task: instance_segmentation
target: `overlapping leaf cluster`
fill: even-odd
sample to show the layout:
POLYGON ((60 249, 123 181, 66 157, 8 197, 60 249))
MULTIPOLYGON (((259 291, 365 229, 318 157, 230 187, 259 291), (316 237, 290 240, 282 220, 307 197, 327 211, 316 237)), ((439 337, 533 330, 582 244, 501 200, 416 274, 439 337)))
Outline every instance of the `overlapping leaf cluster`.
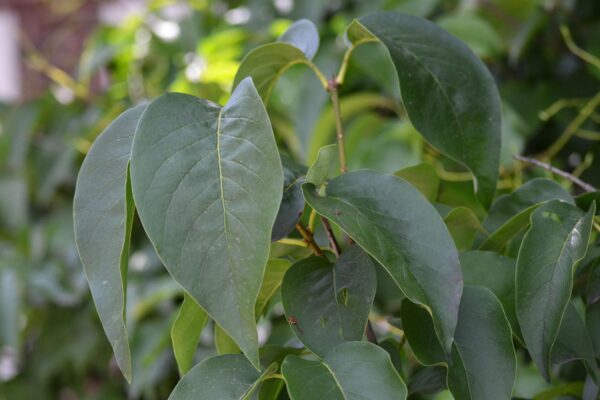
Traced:
POLYGON ((423 19, 396 13, 379 13, 356 20, 347 29, 348 56, 359 46, 383 46, 396 70, 405 115, 431 147, 464 166, 473 175, 473 200, 451 210, 439 203, 439 179, 428 163, 389 174, 371 171, 345 171, 342 131, 338 129, 338 144, 322 147, 310 169, 279 154, 265 105, 278 78, 290 67, 301 63, 312 69, 335 103, 345 70, 329 81, 312 61, 319 44, 319 33, 309 21, 298 21, 276 42, 252 50, 241 63, 229 101, 223 106, 187 95, 170 93, 123 113, 95 142, 80 171, 74 205, 77 243, 102 323, 124 376, 132 380, 124 307, 128 249, 134 208, 164 267, 187 294, 172 328, 173 348, 182 376, 170 399, 226 398, 297 399, 401 399, 436 387, 449 389, 456 399, 509 399, 516 381, 516 346, 526 349, 546 380, 552 379, 552 366, 581 359, 592 381, 598 383, 600 279, 599 268, 584 262, 596 215, 595 193, 575 199, 558 184, 546 179, 531 180, 512 193, 495 198, 500 158, 500 100, 491 74, 467 46, 438 26, 423 19), (400 320, 391 322, 424 368, 411 374, 397 364, 398 340, 376 342, 369 322, 381 279, 399 287, 400 320), (276 349, 258 346, 257 322, 267 311, 266 305, 279 291, 286 319, 298 340, 276 349), (191 367, 201 330, 209 319, 214 320, 217 355, 191 367), (274 257, 271 242, 304 243, 315 255, 290 260, 274 257), (582 305, 572 295, 575 275, 587 282, 585 320, 579 315, 582 305), (329 238, 327 246, 315 239, 317 218, 329 238))

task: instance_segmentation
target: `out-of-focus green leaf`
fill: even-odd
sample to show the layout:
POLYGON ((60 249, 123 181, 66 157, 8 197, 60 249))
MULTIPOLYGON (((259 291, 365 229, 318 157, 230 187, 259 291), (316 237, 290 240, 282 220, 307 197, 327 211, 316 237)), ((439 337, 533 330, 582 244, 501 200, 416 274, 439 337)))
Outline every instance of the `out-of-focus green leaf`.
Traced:
POLYGON ((329 180, 335 178, 340 172, 338 155, 339 151, 337 144, 332 144, 323 147, 320 149, 316 159, 312 166, 308 170, 305 181, 314 184, 318 186, 325 183, 329 180))
POLYGON ((462 251, 470 249, 477 233, 482 231, 483 229, 477 217, 471 209, 464 207, 457 207, 449 212, 444 218, 444 221, 455 243, 458 250, 462 251))
POLYGON ((462 13, 445 15, 436 21, 440 26, 466 43, 474 53, 483 58, 487 58, 499 55, 503 50, 504 45, 502 39, 491 24, 474 13, 466 12, 462 13))
POLYGON ((171 328, 171 339, 175 358, 179 369, 180 375, 186 374, 192 366, 192 364, 201 333, 208 319, 208 315, 195 301, 191 296, 185 294, 183 302, 171 328))
POLYGON ((318 49, 320 40, 318 31, 315 25, 310 21, 306 19, 302 19, 295 22, 280 36, 279 41, 293 45, 304 53, 307 59, 312 60, 318 49))
POLYGON ((268 261, 262 283, 256 303, 255 308, 255 312, 257 319, 261 316, 270 300, 281 285, 285 274, 292 264, 289 260, 283 259, 272 259, 268 261))
POLYGON ((217 353, 221 355, 226 354, 237 354, 242 353, 240 349, 232 338, 215 322, 214 329, 214 336, 215 346, 217 353))
POLYGON ((428 163, 422 163, 417 165, 405 168, 395 173, 395 175, 400 177, 410 183, 422 193, 430 202, 434 202, 436 200, 438 193, 440 181, 439 177, 436 172, 435 167, 428 163))

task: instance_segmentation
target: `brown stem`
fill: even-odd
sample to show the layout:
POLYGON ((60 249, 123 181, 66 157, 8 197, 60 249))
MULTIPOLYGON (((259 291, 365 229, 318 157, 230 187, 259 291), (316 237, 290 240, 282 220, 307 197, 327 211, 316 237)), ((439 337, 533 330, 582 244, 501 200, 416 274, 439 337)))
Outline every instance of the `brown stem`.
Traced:
POLYGON ((339 258, 341 253, 341 251, 333 232, 331 225, 327 218, 321 216, 321 220, 323 224, 326 233, 331 247, 333 251, 337 258, 339 258))
POLYGON ((301 223, 297 223, 295 227, 301 235, 308 246, 313 252, 314 254, 318 256, 322 256, 323 254, 322 250, 320 248, 316 243, 314 240, 312 232, 311 232, 300 224, 301 223))
POLYGON ((561 170, 548 164, 536 159, 517 155, 515 155, 514 158, 523 162, 535 165, 545 169, 568 180, 581 188, 587 192, 593 192, 597 190, 595 187, 583 181, 571 174, 561 170))

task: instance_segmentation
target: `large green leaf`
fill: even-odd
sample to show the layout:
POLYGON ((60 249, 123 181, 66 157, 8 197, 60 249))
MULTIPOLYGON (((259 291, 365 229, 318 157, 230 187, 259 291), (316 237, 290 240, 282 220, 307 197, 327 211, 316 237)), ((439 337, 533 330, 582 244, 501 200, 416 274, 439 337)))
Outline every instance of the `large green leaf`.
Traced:
POLYGON ((516 310, 523 337, 530 354, 546 380, 550 380, 550 356, 552 347, 558 334, 562 318, 570 297, 573 283, 573 271, 576 263, 585 256, 590 235, 595 206, 591 207, 588 212, 584 213, 572 205, 554 199, 537 208, 531 215, 531 227, 525 235, 518 254, 516 276, 516 310))
POLYGON ((511 325, 513 331, 517 337, 521 338, 520 330, 516 314, 515 303, 515 277, 516 261, 512 259, 494 252, 482 251, 469 251, 460 254, 460 261, 465 285, 482 286, 492 291, 496 297, 500 300, 507 318, 511 325))
POLYGON ((456 324, 462 288, 462 277, 456 247, 440 215, 418 190, 400 178, 369 171, 359 171, 345 174, 330 181, 327 187, 325 196, 320 196, 313 184, 305 183, 303 189, 306 201, 319 213, 337 224, 358 244, 376 259, 388 272, 407 297, 418 303, 425 304, 432 313, 437 334, 446 350, 450 350, 456 324))
POLYGON ((359 246, 353 245, 344 251, 335 264, 331 263, 324 257, 312 257, 298 261, 286 272, 281 289, 282 303, 288 320, 294 320, 293 331, 307 348, 319 355, 323 355, 340 343, 351 341, 360 341, 363 337, 377 286, 374 262, 359 246))
POLYGON ((486 67, 465 44, 438 26, 424 19, 398 13, 387 12, 374 14, 360 19, 362 26, 381 41, 388 50, 397 72, 404 106, 413 125, 430 143, 444 153, 467 166, 474 173, 476 190, 483 205, 488 208, 494 197, 499 170, 501 131, 500 118, 501 112, 500 99, 493 79, 486 67))
POLYGON ((171 328, 171 338, 173 350, 180 374, 183 375, 188 372, 191 367, 202 330, 208 320, 208 316, 204 310, 199 306, 191 296, 185 293, 183 302, 171 328))
POLYGON ((451 210, 448 214, 444 216, 444 221, 455 243, 458 250, 462 251, 470 249, 477 233, 482 231, 483 229, 479 220, 475 214, 470 208, 464 207, 458 207, 451 210))
POLYGON ((405 399, 407 392, 405 384, 394 368, 387 352, 379 347, 367 342, 348 342, 336 346, 326 355, 322 361, 304 359, 293 355, 287 356, 282 365, 282 372, 285 378, 289 395, 292 400, 349 400, 376 399, 380 400, 395 399, 405 399))
POLYGON ((310 20, 302 19, 295 22, 280 36, 279 41, 291 44, 303 52, 307 59, 312 60, 318 49, 320 40, 318 31, 315 25, 310 20))
POLYGON ((141 105, 125 112, 104 130, 94 143, 84 161, 78 176, 74 200, 74 219, 75 237, 78 249, 96 307, 106 335, 109 340, 120 368, 127 380, 131 382, 131 358, 125 322, 125 297, 128 254, 134 206, 131 196, 128 172, 133 138, 141 116, 147 106, 141 105))
POLYGON ((282 157, 284 180, 283 193, 281 202, 277 216, 271 234, 271 240, 276 241, 286 236, 292 231, 302 215, 304 208, 304 198, 302 194, 301 185, 304 181, 304 176, 306 173, 306 168, 296 163, 287 157, 282 157))
POLYGON ((480 400, 506 399, 510 397, 515 380, 516 368, 516 357, 512 342, 511 330, 500 302, 488 288, 473 286, 465 286, 461 304, 455 339, 450 357, 444 353, 434 334, 431 319, 425 309, 405 300, 402 306, 402 320, 408 342, 419 360, 426 365, 442 364, 448 367, 448 386, 456 399, 480 400))
POLYGON ((247 400, 251 398, 262 381, 274 373, 277 366, 273 364, 262 373, 258 372, 248 360, 243 355, 221 355, 206 359, 191 369, 178 383, 169 397, 169 400, 193 400, 208 399, 231 400, 247 400))
POLYGON ((148 107, 141 120, 134 140, 131 164, 132 186, 141 221, 150 239, 170 274, 235 341, 254 365, 258 367, 258 347, 254 308, 268 256, 271 233, 282 195, 283 177, 281 163, 268 117, 259 96, 250 79, 245 79, 236 89, 224 107, 185 94, 166 94, 153 101, 148 107))

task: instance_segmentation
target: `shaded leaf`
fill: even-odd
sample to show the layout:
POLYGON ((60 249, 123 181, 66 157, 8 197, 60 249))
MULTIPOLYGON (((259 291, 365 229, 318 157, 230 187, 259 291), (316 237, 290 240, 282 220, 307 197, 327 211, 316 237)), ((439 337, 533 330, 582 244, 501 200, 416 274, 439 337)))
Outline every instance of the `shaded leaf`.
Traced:
POLYGON ((500 120, 501 109, 499 96, 493 79, 486 67, 465 44, 434 24, 424 19, 398 13, 380 12, 360 19, 359 23, 382 42, 388 50, 397 71, 404 106, 413 125, 431 144, 447 155, 467 166, 474 174, 476 191, 483 205, 487 208, 493 200, 499 168, 501 131, 500 120))
POLYGON ((444 221, 459 251, 470 249, 477 233, 482 231, 483 229, 477 217, 471 209, 464 207, 458 207, 453 209, 444 217, 444 221))
POLYGON ((494 252, 480 251, 469 251, 460 254, 460 261, 463 273, 463 277, 465 285, 483 286, 492 291, 502 304, 505 313, 515 335, 522 341, 522 338, 516 314, 515 297, 515 282, 516 260, 504 256, 494 252))
POLYGON ((446 349, 450 349, 458 315, 458 308, 462 291, 462 277, 456 248, 449 233, 440 216, 430 203, 412 186, 400 178, 369 171, 359 171, 345 174, 330 181, 325 196, 320 196, 313 184, 303 184, 303 190, 306 201, 319 213, 334 222, 384 267, 409 299, 424 304, 432 311, 437 334, 446 349))
POLYGON ((546 380, 550 381, 550 356, 552 347, 556 339, 564 312, 569 300, 572 288, 574 267, 585 255, 591 231, 592 220, 595 210, 593 206, 586 214, 571 205, 558 200, 554 200, 543 204, 531 214, 531 225, 522 242, 517 261, 516 280, 516 310, 523 337, 530 354, 546 380))
POLYGON ((291 261, 284 259, 270 259, 267 264, 264 276, 255 307, 255 312, 257 319, 261 316, 270 300, 282 283, 285 273, 292 265, 291 261))
POLYGON ((130 352, 125 322, 125 298, 130 239, 134 208, 129 180, 129 166, 133 138, 139 121, 147 106, 141 105, 123 113, 101 133, 92 146, 80 169, 77 181, 74 199, 74 223, 76 243, 96 307, 106 335, 112 347, 118 364, 126 379, 130 382, 132 377, 130 352))
POLYGON ((579 314, 573 303, 569 303, 565 311, 561 324, 558 335, 552 349, 551 359, 553 364, 560 364, 576 360, 582 360, 589 372, 598 383, 600 380, 600 369, 598 368, 594 354, 594 347, 583 320, 579 314))
POLYGON ((237 88, 224 108, 185 94, 166 94, 153 101, 148 107, 140 123, 133 145, 131 169, 133 191, 141 220, 148 236, 171 275, 234 340, 254 365, 258 367, 258 348, 254 309, 268 257, 271 233, 282 195, 283 179, 282 167, 268 117, 259 96, 250 79, 245 79, 237 88))
POLYGON ((375 269, 372 259, 358 246, 354 245, 345 250, 334 265, 324 257, 311 257, 298 261, 289 269, 284 278, 281 289, 282 301, 285 313, 296 335, 308 349, 319 355, 324 355, 339 343, 362 340, 376 289, 376 280, 375 269))
POLYGON ((304 198, 301 190, 301 186, 304 181, 304 176, 306 173, 306 168, 296 163, 287 157, 282 157, 284 179, 282 200, 279 209, 271 234, 271 240, 276 241, 286 236, 292 231, 299 220, 304 210, 304 198))
POLYGON ((202 330, 208 320, 208 316, 204 310, 196 303, 194 299, 185 293, 184 299, 174 322, 171 328, 171 338, 174 354, 180 374, 183 375, 188 372, 191 367, 202 330))
POLYGON ((424 308, 404 300, 402 307, 402 319, 407 339, 417 358, 426 365, 441 364, 448 367, 448 387, 456 399, 509 399, 515 381, 516 367, 516 357, 512 342, 510 326, 505 316, 500 302, 488 288, 473 286, 465 286, 461 304, 455 340, 450 357, 444 353, 433 332, 431 318, 424 308))
POLYGON ((286 357, 282 365, 282 372, 285 378, 289 395, 292 400, 320 400, 324 398, 335 400, 356 400, 368 398, 381 400, 406 398, 406 386, 394 368, 387 352, 373 344, 364 342, 351 342, 340 344, 334 348, 324 357, 323 361, 309 360, 292 355, 286 357))
POLYGON ((405 180, 411 184, 423 194, 430 202, 434 202, 436 199, 438 194, 440 179, 436 172, 435 167, 428 163, 422 163, 417 165, 405 168, 395 173, 395 175, 405 180))

